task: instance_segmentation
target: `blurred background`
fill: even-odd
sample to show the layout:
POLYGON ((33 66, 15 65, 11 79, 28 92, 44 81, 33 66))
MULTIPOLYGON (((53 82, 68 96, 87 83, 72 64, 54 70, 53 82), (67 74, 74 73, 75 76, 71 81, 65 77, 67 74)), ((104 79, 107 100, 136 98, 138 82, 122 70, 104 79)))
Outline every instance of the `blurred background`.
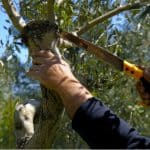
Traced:
MULTIPOLYGON (((88 53, 84 50, 76 47, 76 48, 61 49, 62 56, 70 62, 72 69, 81 82, 91 91, 94 96, 98 97, 116 113, 121 117, 127 121, 139 131, 143 135, 150 136, 150 109, 138 105, 140 98, 135 87, 136 80, 135 80, 116 70, 106 63, 96 59, 93 55, 88 53)), ((0 61, 1 59, 0 68, 0 148, 6 149, 7 148, 15 148, 14 121, 13 116, 15 104, 30 98, 41 98, 41 93, 39 83, 27 77, 26 72, 32 64, 32 60, 25 45, 22 43, 19 32, 14 28, 5 11, 0 0, 0 61)), ((150 17, 149 12, 150 8, 148 6, 137 9, 125 11, 95 26, 84 33, 82 37, 100 46, 105 47, 112 53, 135 64, 149 66, 150 64, 150 17)), ((65 31, 73 32, 90 21, 116 8, 121 5, 125 5, 129 3, 135 3, 136 0, 69 0, 63 1, 63 0, 55 5, 55 13, 57 17, 57 23, 59 27, 65 31)), ((71 123, 66 114, 61 124, 60 130, 57 134, 53 148, 88 148, 86 144, 80 138, 71 128, 71 123)), ((46 12, 45 9, 47 2, 46 0, 12 0, 20 13, 27 22, 34 20, 43 20, 46 12)))

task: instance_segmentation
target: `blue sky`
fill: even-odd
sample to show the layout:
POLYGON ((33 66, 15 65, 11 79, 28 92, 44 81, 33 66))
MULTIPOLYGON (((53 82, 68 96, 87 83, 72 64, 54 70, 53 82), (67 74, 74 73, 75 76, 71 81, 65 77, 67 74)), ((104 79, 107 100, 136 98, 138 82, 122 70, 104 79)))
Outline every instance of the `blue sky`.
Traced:
MULTIPOLYGON (((11 25, 5 21, 7 20, 5 19, 9 19, 7 15, 2 11, 0 11, 0 17, 1 15, 0 20, 0 40, 2 40, 4 44, 5 44, 8 38, 10 39, 8 40, 12 41, 13 38, 9 36, 8 32, 5 28, 4 30, 4 26, 8 27, 11 25)), ((24 48, 21 47, 20 49, 20 53, 19 54, 16 50, 15 53, 16 55, 19 59, 21 64, 23 64, 27 61, 28 57, 28 50, 24 48)), ((5 50, 5 46, 1 47, 0 45, 0 56, 2 56, 2 54, 3 54, 5 50)))
MULTIPOLYGON (((8 37, 11 42, 13 38, 9 36, 7 30, 5 30, 3 26, 9 27, 11 25, 5 21, 7 20, 5 19, 8 19, 8 16, 4 13, 4 9, 2 12, 0 9, 0 17, 1 15, 0 20, 0 41, 2 38, 2 40, 5 44, 8 37)), ((114 16, 112 19, 112 23, 115 25, 113 26, 119 29, 119 30, 123 30, 123 28, 127 20, 125 19, 123 14, 118 14, 120 15, 114 16)), ((28 50, 24 48, 20 47, 20 53, 16 51, 15 53, 16 55, 20 60, 21 64, 23 64, 27 61, 28 57, 28 50)), ((5 50, 5 45, 4 47, 0 47, 0 56, 2 55, 5 50)), ((124 3, 124 0, 122 0, 122 3, 124 3)), ((114 2, 114 0, 111 1, 114 2)))
MULTIPOLYGON (((5 37, 9 35, 8 34, 7 30, 4 29, 4 26, 8 26, 8 24, 4 21, 9 18, 6 16, 8 15, 4 14, 1 10, 0 13, 0 17, 1 15, 0 20, 0 40, 3 40, 1 41, 6 42, 7 37, 5 37)), ((0 47, 0 56, 4 51, 4 47, 0 47)))

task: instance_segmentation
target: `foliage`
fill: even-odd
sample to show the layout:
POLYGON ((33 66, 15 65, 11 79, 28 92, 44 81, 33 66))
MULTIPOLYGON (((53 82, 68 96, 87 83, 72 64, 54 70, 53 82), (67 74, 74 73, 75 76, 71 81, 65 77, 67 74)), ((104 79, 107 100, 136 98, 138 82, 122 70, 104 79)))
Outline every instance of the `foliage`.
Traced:
MULTIPOLYGON (((73 71, 83 84, 91 91, 93 95, 97 96, 115 112, 120 116, 126 120, 138 130, 142 135, 150 135, 150 119, 149 121, 150 113, 149 109, 143 107, 138 105, 140 98, 136 90, 135 85, 136 81, 116 70, 106 63, 96 59, 93 55, 88 53, 84 50, 76 47, 77 48, 70 48, 62 50, 62 53, 66 59, 70 62, 73 71)), ((104 22, 97 25, 82 35, 82 37, 96 44, 107 48, 112 53, 139 65, 143 65, 148 66, 150 61, 150 54, 149 47, 150 45, 149 16, 141 18, 138 17, 143 10, 143 9, 139 10, 127 11, 107 20, 104 22)), ((16 66, 18 60, 13 58, 14 62, 9 61, 9 63, 4 61, 6 65, 5 72, 0 74, 1 89, 0 92, 1 113, 0 130, 0 145, 2 144, 1 148, 7 148, 8 143, 10 143, 8 148, 13 147, 14 140, 12 136, 12 128, 13 120, 11 116, 13 113, 11 108, 12 108, 16 102, 9 99, 16 99, 18 96, 23 98, 36 97, 40 97, 39 90, 37 91, 38 87, 37 83, 30 80, 25 77, 25 72, 21 65, 16 66), (9 115, 11 119, 8 118, 9 115)), ((117 7, 121 2, 120 0, 116 0, 114 3, 110 0, 106 1, 91 0, 87 1, 83 0, 77 0, 75 1, 63 1, 62 5, 55 4, 55 13, 57 17, 57 22, 60 28, 71 32, 77 30, 82 26, 87 24, 87 22, 117 7)), ((69 119, 65 116, 53 147, 56 148, 86 148, 86 145, 71 128, 69 119)), ((18 5, 21 13, 27 21, 34 20, 40 20, 45 19, 46 11, 46 1, 34 0, 21 1, 18 5)), ((10 49, 16 49, 13 43, 4 45, 6 46, 5 56, 8 56, 14 52, 10 49)), ((128 0, 128 3, 134 1, 128 0)), ((17 33, 13 33, 13 35, 18 35, 17 33)), ((22 47, 18 47, 19 51, 22 47)), ((10 33, 9 28, 8 31, 10 33)))
MULTIPOLYGON (((1 117, 0 126, 0 148, 15 148, 15 142, 14 128, 13 124, 14 125, 13 121, 14 107, 17 100, 17 99, 13 97, 12 91, 11 89, 11 85, 14 79, 13 72, 9 72, 8 68, 9 64, 7 63, 5 63, 5 68, 1 68, 0 73, 0 107, 0 119, 1 117)), ((11 68, 11 65, 10 66, 11 68)))
POLYGON ((1 99, 0 102, 0 107, 1 111, 0 116, 1 119, 0 124, 0 149, 7 148, 15 148, 15 141, 14 126, 13 127, 14 123, 14 114, 13 116, 14 112, 14 107, 16 103, 17 100, 11 99, 6 99, 8 100, 1 99))

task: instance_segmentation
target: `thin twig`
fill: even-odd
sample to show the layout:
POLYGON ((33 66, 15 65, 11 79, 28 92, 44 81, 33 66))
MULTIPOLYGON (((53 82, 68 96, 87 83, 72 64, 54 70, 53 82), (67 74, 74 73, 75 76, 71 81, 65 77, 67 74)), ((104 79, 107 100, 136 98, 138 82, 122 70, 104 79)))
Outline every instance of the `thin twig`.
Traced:
POLYGON ((48 0, 47 9, 47 16, 49 21, 54 22, 55 20, 54 7, 54 0, 48 0))
POLYGON ((94 26, 104 21, 109 18, 118 14, 124 11, 128 11, 127 10, 140 8, 140 7, 145 5, 148 3, 146 2, 142 3, 128 4, 124 6, 121 6, 115 9, 110 11, 103 15, 98 17, 95 19, 89 22, 85 25, 79 28, 79 30, 77 32, 78 35, 80 35, 84 33, 94 26))
POLYGON ((20 31, 22 31, 23 28, 26 24, 22 17, 17 11, 12 1, 13 0, 2 0, 3 7, 4 7, 6 11, 14 26, 20 31))

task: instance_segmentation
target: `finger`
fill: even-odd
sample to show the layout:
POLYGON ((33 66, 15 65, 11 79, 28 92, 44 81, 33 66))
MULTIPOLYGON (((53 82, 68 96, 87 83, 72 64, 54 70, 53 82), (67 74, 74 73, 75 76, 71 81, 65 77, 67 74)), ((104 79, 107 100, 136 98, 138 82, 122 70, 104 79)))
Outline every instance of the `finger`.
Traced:
POLYGON ((26 74, 28 76, 36 80, 40 80, 40 74, 39 73, 41 72, 33 70, 29 70, 26 74))
POLYGON ((140 92, 144 92, 144 89, 142 81, 138 81, 136 85, 138 91, 140 92))
POLYGON ((57 64, 61 64, 60 60, 56 57, 50 58, 36 57, 32 60, 33 65, 37 67, 37 68, 40 67, 45 66, 50 67, 52 65, 57 64))
POLYGON ((137 67, 143 70, 146 68, 145 66, 141 65, 136 65, 137 67))
POLYGON ((40 71, 42 69, 42 65, 34 65, 28 70, 31 71, 29 70, 36 71, 40 71))
POLYGON ((47 60, 48 62, 47 58, 39 57, 33 57, 32 63, 35 65, 39 65, 44 64, 47 60))
POLYGON ((144 71, 144 78, 148 81, 150 82, 150 68, 146 68, 144 71))
POLYGON ((146 91, 144 87, 143 88, 143 84, 140 80, 139 82, 137 82, 136 86, 140 96, 143 100, 150 100, 150 93, 146 91))
POLYGON ((54 54, 49 50, 40 50, 42 51, 37 51, 32 53, 32 56, 37 56, 49 58, 50 57, 54 57, 54 54))

